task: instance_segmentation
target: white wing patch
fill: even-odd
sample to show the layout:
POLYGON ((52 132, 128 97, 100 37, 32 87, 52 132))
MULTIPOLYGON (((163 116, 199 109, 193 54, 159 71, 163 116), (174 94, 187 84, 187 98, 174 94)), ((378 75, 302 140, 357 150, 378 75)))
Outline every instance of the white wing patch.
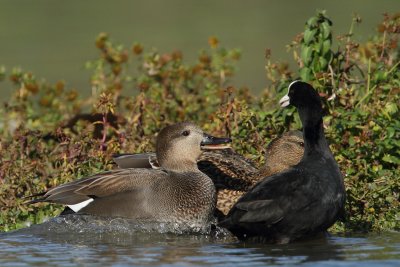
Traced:
POLYGON ((90 203, 95 200, 91 198, 91 199, 86 200, 77 204, 69 205, 67 206, 70 208, 75 212, 77 212, 88 205, 90 203))

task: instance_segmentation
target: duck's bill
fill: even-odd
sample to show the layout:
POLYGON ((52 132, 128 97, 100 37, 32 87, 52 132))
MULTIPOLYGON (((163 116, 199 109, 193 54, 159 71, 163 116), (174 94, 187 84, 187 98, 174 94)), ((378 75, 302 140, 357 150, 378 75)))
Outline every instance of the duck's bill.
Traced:
POLYGON ((231 147, 230 144, 232 142, 231 138, 222 138, 216 137, 206 134, 205 133, 203 139, 201 143, 201 148, 205 150, 222 149, 226 149, 231 147))
POLYGON ((288 95, 286 95, 280 99, 279 103, 281 107, 287 107, 290 103, 290 99, 288 95))

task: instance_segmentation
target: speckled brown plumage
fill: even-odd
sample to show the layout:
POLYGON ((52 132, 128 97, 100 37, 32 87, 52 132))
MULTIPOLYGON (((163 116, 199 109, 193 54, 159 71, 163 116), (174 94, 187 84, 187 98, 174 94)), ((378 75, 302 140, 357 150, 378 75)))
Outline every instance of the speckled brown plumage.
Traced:
POLYGON ((302 133, 299 131, 290 131, 285 133, 281 136, 272 140, 266 150, 266 160, 259 170, 253 162, 236 153, 232 150, 210 151, 203 152, 199 160, 198 165, 200 170, 208 175, 212 179, 216 186, 217 192, 217 202, 216 206, 219 211, 226 215, 239 198, 260 180, 266 177, 283 171, 299 162, 303 156, 304 148, 302 133))
POLYGON ((231 149, 223 149, 225 150, 213 151, 204 151, 198 161, 198 166, 200 170, 211 177, 215 185, 217 190, 227 189, 234 190, 244 190, 253 183, 251 179, 253 175, 257 173, 258 169, 253 162, 236 153, 231 149))
MULTIPOLYGON (((304 143, 302 133, 301 131, 290 131, 285 133, 280 137, 276 138, 271 141, 267 147, 266 152, 266 161, 264 165, 260 168, 258 175, 264 177, 270 176, 276 173, 282 172, 288 168, 288 167, 296 165, 302 157, 304 152, 304 143)), ((258 181, 260 179, 255 179, 258 181)))

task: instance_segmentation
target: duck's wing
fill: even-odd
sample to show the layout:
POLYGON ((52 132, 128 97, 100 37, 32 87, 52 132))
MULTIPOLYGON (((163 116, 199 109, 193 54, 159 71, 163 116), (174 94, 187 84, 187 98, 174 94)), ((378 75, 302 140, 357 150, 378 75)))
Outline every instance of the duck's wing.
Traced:
POLYGON ((238 201, 229 212, 225 219, 220 224, 226 228, 241 231, 250 231, 255 224, 260 225, 266 229, 271 226, 285 219, 292 218, 306 210, 312 208, 320 199, 318 192, 322 191, 318 188, 320 183, 313 183, 312 174, 305 175, 301 170, 291 168, 286 171, 266 178, 256 185, 241 198, 238 201))
MULTIPOLYGON (((222 149, 224 150, 207 151, 203 152, 198 161, 198 166, 200 170, 211 178, 218 189, 227 189, 245 191, 256 182, 252 180, 258 171, 258 170, 255 166, 254 162, 233 151, 232 149, 222 149)), ((113 156, 113 159, 117 164, 119 168, 147 168, 160 169, 160 167, 155 153, 141 153, 137 154, 117 154, 113 156)))
POLYGON ((126 168, 153 168, 157 169, 159 166, 156 157, 155 153, 140 153, 136 154, 117 154, 113 155, 113 159, 114 161, 118 166, 118 167, 123 169, 126 168))
POLYGON ((167 176, 165 172, 160 170, 146 169, 138 169, 133 168, 129 169, 119 169, 94 175, 83 179, 58 186, 46 192, 40 197, 29 202, 29 203, 48 202, 69 205, 73 205, 96 198, 103 198, 129 191, 144 189, 151 186, 167 176))
POLYGON ((249 187, 253 185, 252 178, 258 171, 254 164, 254 163, 230 149, 225 149, 223 150, 203 152, 198 161, 198 166, 201 171, 211 178, 218 189, 229 189, 233 190, 246 191, 249 187))

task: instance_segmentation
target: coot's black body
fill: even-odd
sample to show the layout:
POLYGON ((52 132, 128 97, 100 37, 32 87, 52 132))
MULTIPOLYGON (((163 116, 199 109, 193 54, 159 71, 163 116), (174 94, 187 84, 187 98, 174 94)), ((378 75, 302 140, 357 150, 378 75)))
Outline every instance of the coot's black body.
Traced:
POLYGON ((300 163, 283 172, 265 178, 257 184, 238 201, 221 224, 242 240, 260 240, 268 242, 285 243, 298 239, 312 236, 325 231, 343 215, 345 199, 345 190, 342 175, 325 139, 322 121, 322 105, 318 93, 307 83, 296 81, 289 85, 289 93, 281 99, 280 103, 284 107, 290 104, 297 108, 303 125, 303 132, 305 147, 305 153, 300 163))

